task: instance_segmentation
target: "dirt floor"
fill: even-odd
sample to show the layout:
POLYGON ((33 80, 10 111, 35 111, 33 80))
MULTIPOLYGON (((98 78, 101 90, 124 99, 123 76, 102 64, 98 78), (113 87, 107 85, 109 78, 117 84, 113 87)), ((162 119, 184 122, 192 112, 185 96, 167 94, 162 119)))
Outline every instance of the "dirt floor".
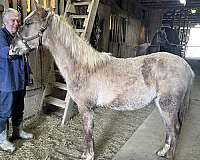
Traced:
MULTIPOLYGON (((63 127, 60 126, 63 109, 61 112, 60 110, 49 114, 44 114, 35 116, 25 121, 25 127, 27 131, 34 133, 35 137, 33 140, 24 141, 20 140, 14 142, 17 146, 17 150, 11 155, 2 151, 0 153, 1 160, 75 160, 80 159, 83 149, 83 132, 82 128, 81 119, 79 115, 74 117, 71 121, 63 127)), ((114 155, 123 145, 130 137, 143 121, 151 112, 153 109, 153 107, 148 107, 143 109, 135 111, 129 112, 123 112, 101 109, 97 109, 95 112, 94 126, 95 150, 95 160, 111 160, 114 155)))

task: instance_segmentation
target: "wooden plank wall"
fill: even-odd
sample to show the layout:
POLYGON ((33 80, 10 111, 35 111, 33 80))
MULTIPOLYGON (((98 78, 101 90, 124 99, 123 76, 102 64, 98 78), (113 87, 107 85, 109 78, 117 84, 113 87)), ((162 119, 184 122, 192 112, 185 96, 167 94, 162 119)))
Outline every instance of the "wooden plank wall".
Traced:
MULTIPOLYGON (((21 10, 23 19, 28 15, 27 10, 28 6, 30 6, 30 10, 31 10, 35 9, 33 8, 34 0, 3 0, 3 2, 4 8, 8 8, 10 7, 15 9, 19 9, 17 5, 20 5, 21 10)), ((65 0, 36 0, 37 2, 45 8, 49 8, 50 6, 54 9, 56 13, 60 12, 61 13, 63 12, 64 14, 64 4, 65 0), (60 11, 57 10, 60 8, 60 11)))
MULTIPOLYGON (((111 15, 110 18, 110 37, 109 48, 109 52, 111 52, 113 56, 121 58, 134 57, 136 56, 136 50, 133 45, 129 44, 127 40, 128 37, 130 37, 130 33, 133 33, 129 31, 128 28, 133 27, 128 24, 128 23, 130 20, 130 18, 126 18, 122 17, 119 15, 111 15)), ((131 37, 133 37, 132 35, 131 37)), ((132 40, 131 42, 133 42, 132 40)))
POLYGON ((0 26, 2 26, 3 22, 2 18, 2 14, 4 9, 3 3, 0 3, 0 26))

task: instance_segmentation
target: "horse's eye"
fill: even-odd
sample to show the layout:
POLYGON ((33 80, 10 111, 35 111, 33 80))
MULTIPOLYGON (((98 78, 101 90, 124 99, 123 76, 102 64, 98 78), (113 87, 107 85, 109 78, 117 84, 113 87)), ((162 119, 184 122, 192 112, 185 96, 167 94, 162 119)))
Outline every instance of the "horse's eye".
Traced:
POLYGON ((25 25, 30 25, 32 23, 29 21, 25 21, 25 25))
POLYGON ((44 11, 41 16, 42 18, 46 18, 48 14, 48 11, 44 11))
POLYGON ((21 32, 23 30, 23 26, 20 26, 18 30, 18 32, 21 32))

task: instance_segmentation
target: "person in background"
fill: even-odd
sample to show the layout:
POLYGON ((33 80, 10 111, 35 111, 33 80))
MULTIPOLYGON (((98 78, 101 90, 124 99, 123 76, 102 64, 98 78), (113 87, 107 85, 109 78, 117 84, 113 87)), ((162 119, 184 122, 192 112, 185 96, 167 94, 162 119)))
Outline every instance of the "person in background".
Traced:
POLYGON ((0 148, 5 151, 13 152, 16 148, 12 141, 18 139, 29 139, 33 138, 33 134, 25 132, 22 128, 22 124, 24 111, 24 99, 26 91, 26 87, 28 80, 30 69, 28 64, 23 56, 16 56, 10 59, 9 54, 11 42, 20 25, 20 21, 21 17, 20 13, 16 9, 9 8, 4 11, 2 15, 3 21, 3 25, 0 29, 0 148), (11 118, 13 130, 11 140, 11 143, 8 139, 6 125, 9 119, 11 118))
POLYGON ((162 47, 161 46, 161 51, 163 51, 171 53, 179 56, 182 57, 181 50, 181 43, 179 37, 179 36, 176 30, 172 28, 172 25, 168 24, 164 24, 161 26, 161 30, 165 32, 166 33, 166 37, 168 41, 168 44, 162 47))

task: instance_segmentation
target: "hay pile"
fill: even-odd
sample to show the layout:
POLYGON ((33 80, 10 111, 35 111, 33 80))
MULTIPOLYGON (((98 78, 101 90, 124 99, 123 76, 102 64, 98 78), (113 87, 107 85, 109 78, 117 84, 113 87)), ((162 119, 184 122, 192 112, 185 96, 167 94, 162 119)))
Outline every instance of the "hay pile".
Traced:
MULTIPOLYGON (((35 116, 25 121, 25 127, 27 131, 34 133, 35 137, 33 140, 25 141, 19 140, 14 143, 17 145, 17 150, 14 154, 10 155, 2 151, 0 153, 1 160, 75 160, 80 159, 83 149, 83 133, 81 121, 81 117, 79 115, 75 117, 70 121, 64 127, 60 127, 63 110, 59 110, 55 112, 50 114, 44 114, 35 116)), ((133 133, 151 112, 154 107, 149 107, 147 108, 130 112, 122 112, 110 110, 101 109, 97 109, 94 116, 94 120, 95 156, 96 160, 111 160, 114 155, 123 145, 130 137, 133 133)))

